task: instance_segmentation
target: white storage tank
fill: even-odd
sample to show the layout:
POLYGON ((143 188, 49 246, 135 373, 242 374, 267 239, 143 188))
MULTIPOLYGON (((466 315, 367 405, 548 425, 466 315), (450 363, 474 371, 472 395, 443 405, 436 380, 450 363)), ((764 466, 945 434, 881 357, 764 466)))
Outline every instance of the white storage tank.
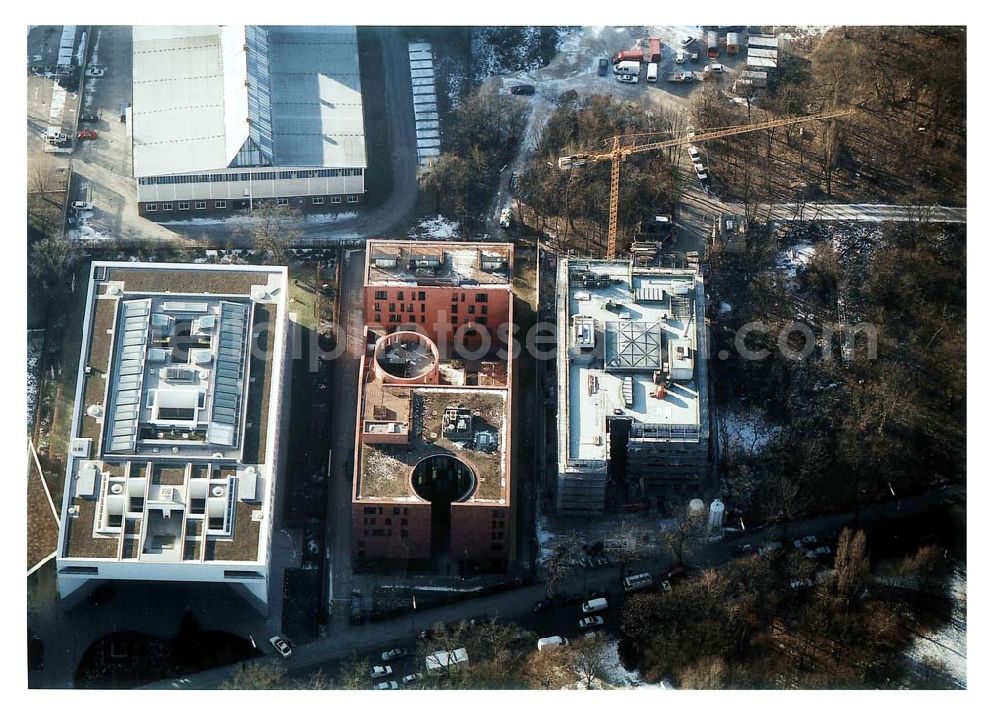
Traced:
POLYGON ((721 531, 724 515, 725 507, 723 502, 717 498, 711 504, 709 509, 708 524, 709 531, 721 531))

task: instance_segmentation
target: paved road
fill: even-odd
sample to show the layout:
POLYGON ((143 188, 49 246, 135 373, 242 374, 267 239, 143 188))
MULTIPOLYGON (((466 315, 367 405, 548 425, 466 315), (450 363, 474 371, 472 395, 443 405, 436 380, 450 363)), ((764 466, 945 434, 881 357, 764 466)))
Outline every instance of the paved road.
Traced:
MULTIPOLYGON (((907 222, 966 223, 967 210, 963 207, 920 206, 874 204, 830 204, 810 202, 806 203, 789 203, 759 204, 756 208, 756 217, 775 220, 796 221, 907 222)), ((686 189, 682 194, 682 206, 707 213, 724 213, 744 215, 746 207, 739 203, 727 203, 698 189, 686 189)))
MULTIPOLYGON (((391 144, 392 187, 390 196, 382 205, 368 209, 361 209, 355 217, 329 222, 302 221, 297 228, 301 234, 300 245, 308 246, 329 242, 358 240, 370 237, 385 237, 404 230, 411 220, 417 199, 417 168, 415 123, 412 106, 412 92, 407 45, 399 28, 377 28, 385 72, 386 107, 382 110, 389 120, 389 136, 386 140, 391 144)), ((170 222, 163 225, 181 235, 202 238, 210 242, 232 240, 234 227, 240 226, 235 222, 201 223, 170 222)))
MULTIPOLYGON (((451 622, 481 615, 495 615, 507 620, 531 614, 534 603, 545 596, 545 585, 532 585, 521 589, 467 600, 457 604, 371 624, 345 627, 327 638, 296 647, 293 656, 283 663, 289 671, 298 671, 379 646, 410 639, 415 629, 419 631, 438 622, 451 622)), ((739 539, 739 543, 757 544, 781 535, 789 536, 833 532, 856 521, 867 524, 921 512, 934 505, 949 501, 965 502, 965 487, 950 486, 931 490, 919 495, 872 506, 857 514, 850 512, 804 520, 747 533, 739 539)), ((202 689, 216 687, 232 675, 236 666, 225 666, 186 677, 162 681, 146 687, 157 689, 188 688, 202 689)), ((721 564, 729 560, 732 543, 715 542, 704 544, 686 559, 690 565, 703 567, 721 564)), ((585 580, 589 587, 611 585, 620 574, 617 567, 575 576, 563 584, 561 591, 568 593, 583 592, 585 580)), ((660 571, 672 565, 673 561, 662 559, 632 566, 636 570, 660 571)), ((254 661, 275 661, 278 657, 266 656, 254 661)))
POLYGON ((914 206, 867 204, 832 204, 814 203, 796 204, 783 204, 761 205, 760 213, 765 216, 769 215, 773 219, 808 221, 819 220, 834 221, 875 222, 893 221, 905 222, 966 223, 966 207, 914 206))

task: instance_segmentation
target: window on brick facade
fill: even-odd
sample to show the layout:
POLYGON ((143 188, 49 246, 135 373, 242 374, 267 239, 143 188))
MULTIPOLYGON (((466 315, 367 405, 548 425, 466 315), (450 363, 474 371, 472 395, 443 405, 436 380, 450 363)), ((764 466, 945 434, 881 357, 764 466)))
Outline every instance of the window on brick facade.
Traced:
POLYGON ((457 314, 458 310, 458 305, 456 304, 452 304, 451 307, 451 313, 453 314, 457 314))
POLYGON ((384 525, 389 526, 392 524, 392 519, 389 517, 388 517, 384 519, 384 525))
POLYGON ((426 292, 424 291, 420 291, 417 293, 417 297, 420 301, 424 301, 426 298, 426 292))
POLYGON ((190 208, 190 203, 188 202, 178 202, 178 210, 189 210, 190 208))
POLYGON ((376 508, 374 507, 365 507, 364 509, 364 513, 367 514, 375 514, 376 512, 376 508))
POLYGON ((375 292, 375 298, 378 300, 386 300, 388 296, 387 291, 383 290, 379 290, 375 292))
POLYGON ((400 536, 404 538, 408 537, 408 530, 403 529, 403 530, 400 531, 400 536))
POLYGON ((397 300, 398 300, 402 301, 404 298, 404 292, 400 291, 398 291, 397 294, 397 300))
POLYGON ((488 313, 488 308, 486 305, 482 305, 480 309, 481 309, 481 314, 483 315, 487 315, 488 313))
POLYGON ((491 550, 494 551, 501 551, 504 549, 504 545, 501 543, 493 543, 491 546, 491 550))
POLYGON ((488 295, 485 293, 478 293, 477 292, 475 301, 479 303, 487 302, 488 300, 488 295))
POLYGON ((468 313, 470 314, 474 314, 476 310, 476 309, 475 305, 468 305, 468 313))
POLYGON ((407 526, 408 524, 408 520, 407 518, 403 518, 400 520, 401 526, 407 526))

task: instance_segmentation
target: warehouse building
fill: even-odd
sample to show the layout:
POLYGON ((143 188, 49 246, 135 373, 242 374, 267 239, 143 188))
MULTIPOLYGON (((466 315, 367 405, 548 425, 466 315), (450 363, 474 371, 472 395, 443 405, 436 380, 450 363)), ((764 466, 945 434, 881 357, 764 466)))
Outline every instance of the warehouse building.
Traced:
POLYGON ((709 440, 703 280, 696 269, 641 268, 628 261, 586 261, 561 259, 557 273, 558 375, 558 472, 556 500, 558 513, 598 514, 609 508, 612 486, 618 503, 659 500, 695 495, 703 486, 706 476, 709 440))
POLYGON ((353 486, 353 554, 357 566, 384 559, 414 562, 435 571, 454 564, 458 569, 505 571, 516 550, 511 442, 513 377, 505 334, 514 321, 511 276, 513 245, 493 243, 440 244, 428 242, 371 241, 367 245, 367 264, 364 284, 365 352, 360 371, 353 486))
POLYGON ((255 203, 270 202, 304 211, 341 211, 363 201, 367 165, 356 29, 352 27, 225 26, 137 26, 133 28, 133 102, 130 123, 139 214, 154 221, 175 220, 252 209, 255 203))
POLYGON ((91 272, 63 498, 56 566, 59 594, 65 598, 95 580, 226 583, 237 588, 260 609, 267 609, 273 511, 282 453, 279 431, 284 404, 286 376, 287 269, 225 264, 210 269, 202 265, 93 262, 91 272))

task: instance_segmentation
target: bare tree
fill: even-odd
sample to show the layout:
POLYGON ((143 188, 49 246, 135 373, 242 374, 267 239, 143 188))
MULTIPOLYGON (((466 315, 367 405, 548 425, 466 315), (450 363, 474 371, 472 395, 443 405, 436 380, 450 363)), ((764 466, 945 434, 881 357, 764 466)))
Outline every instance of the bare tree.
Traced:
POLYGON ((288 678, 284 667, 276 661, 246 663, 241 664, 233 675, 226 681, 219 686, 223 689, 239 690, 260 689, 268 690, 288 687, 288 678))
POLYGON ((341 666, 336 682, 341 689, 346 689, 355 690, 369 688, 371 684, 370 681, 370 667, 364 656, 353 656, 341 666))
POLYGON ((49 292, 57 292, 68 291, 66 285, 74 269, 79 258, 79 251, 76 245, 63 237, 47 236, 35 241, 31 246, 29 252, 29 275, 49 292))
POLYGON ((606 679, 609 668, 608 654, 609 645, 605 639, 601 638, 594 639, 584 639, 578 643, 573 654, 572 665, 582 679, 586 688, 590 690, 595 682, 606 679))
POLYGON ((834 565, 836 576, 836 590, 839 597, 845 601, 845 606, 849 606, 853 598, 868 576, 870 568, 870 561, 867 553, 866 538, 863 530, 854 531, 849 528, 844 528, 840 535, 834 565))
POLYGON ((301 231, 298 227, 298 223, 301 218, 301 213, 286 206, 282 207, 268 202, 255 208, 252 215, 253 220, 249 231, 254 250, 263 253, 267 262, 281 264, 286 261, 289 248, 301 237, 301 231))
POLYGON ((661 537, 668 550, 672 552, 677 563, 684 564, 685 551, 702 538, 706 531, 706 523, 707 517, 704 511, 691 511, 686 504, 675 509, 672 526, 662 532, 661 537))

